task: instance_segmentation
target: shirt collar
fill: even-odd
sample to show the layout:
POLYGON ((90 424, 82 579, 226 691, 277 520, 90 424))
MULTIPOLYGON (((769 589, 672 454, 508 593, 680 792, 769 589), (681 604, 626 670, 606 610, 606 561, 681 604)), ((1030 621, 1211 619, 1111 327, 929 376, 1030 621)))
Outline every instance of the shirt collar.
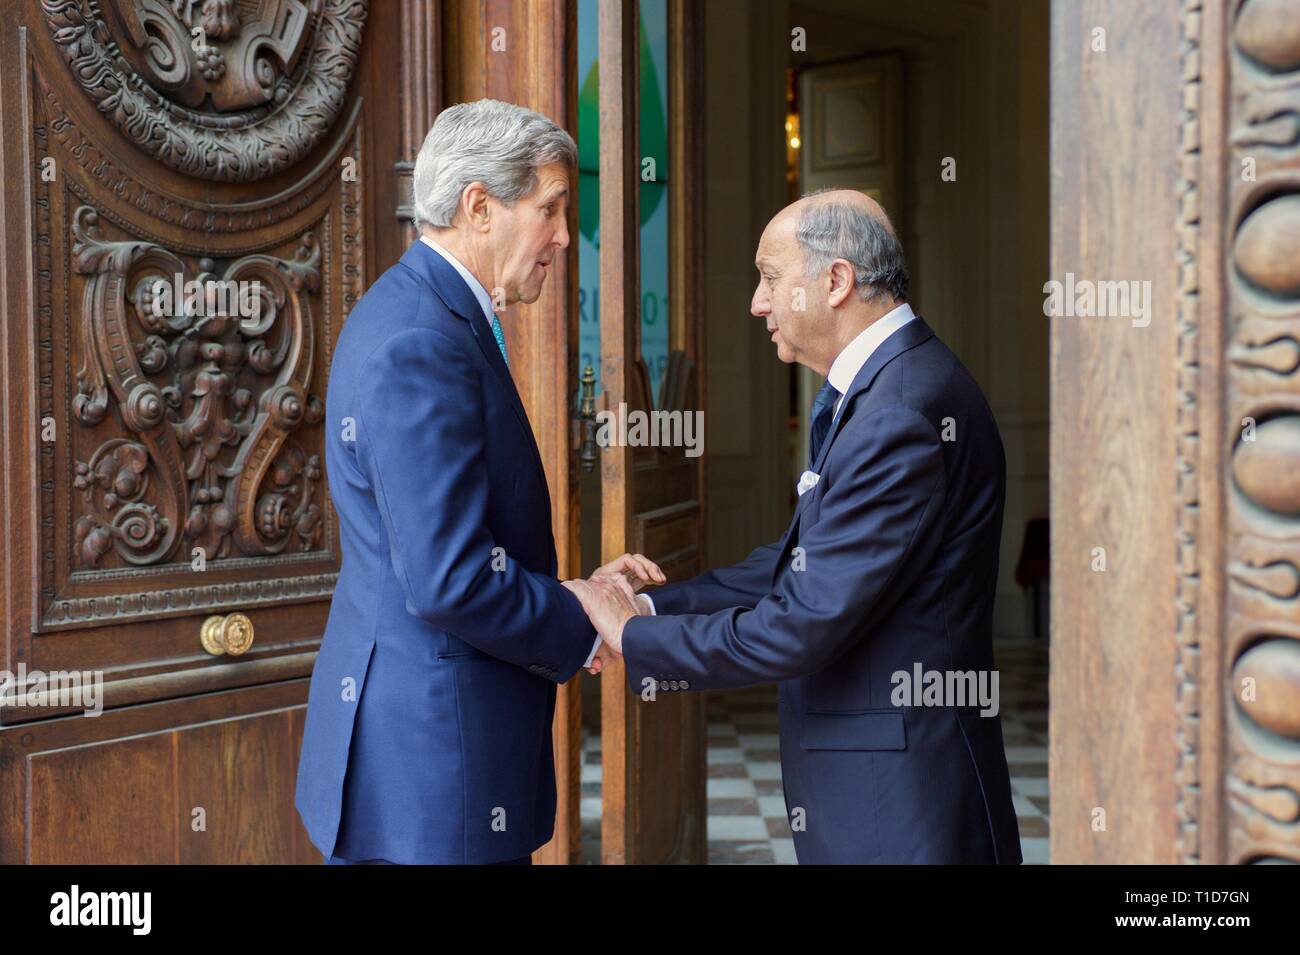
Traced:
POLYGON ((847 393, 858 373, 878 347, 892 334, 916 317, 909 304, 904 302, 884 315, 865 329, 848 344, 835 359, 828 372, 827 379, 831 386, 842 396, 847 393))
POLYGON ((419 239, 444 258, 461 276, 477 299, 490 324, 495 317, 491 299, 483 285, 453 254, 432 239, 425 235, 421 235, 419 239))

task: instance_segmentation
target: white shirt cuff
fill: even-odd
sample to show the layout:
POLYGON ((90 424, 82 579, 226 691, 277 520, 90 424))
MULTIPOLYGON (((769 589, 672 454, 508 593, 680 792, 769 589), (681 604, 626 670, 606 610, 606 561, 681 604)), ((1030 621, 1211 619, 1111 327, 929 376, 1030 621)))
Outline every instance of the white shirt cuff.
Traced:
POLYGON ((585 668, 589 668, 603 640, 598 636, 594 643, 590 654, 583 666, 585 668))
MULTIPOLYGON (((593 646, 590 654, 583 666, 589 668, 603 640, 598 636, 593 646)), ((644 600, 649 608, 650 615, 656 615, 656 609, 653 601, 647 594, 637 594, 636 597, 644 600)))

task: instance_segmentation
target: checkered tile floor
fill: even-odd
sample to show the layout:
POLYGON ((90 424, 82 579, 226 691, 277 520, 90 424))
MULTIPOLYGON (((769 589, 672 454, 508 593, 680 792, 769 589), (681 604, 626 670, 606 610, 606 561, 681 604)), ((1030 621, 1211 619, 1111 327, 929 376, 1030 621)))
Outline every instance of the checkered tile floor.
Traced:
MULTIPOLYGON (((710 864, 796 864, 796 859, 784 805, 778 747, 777 690, 774 686, 708 694, 708 859, 710 864)), ((1002 723, 1025 864, 1045 864, 1048 860, 1047 696, 1048 654, 1044 642, 999 642, 994 649, 999 672, 1002 723)), ((581 808, 583 863, 599 862, 601 765, 599 736, 588 733, 584 741, 581 808)))

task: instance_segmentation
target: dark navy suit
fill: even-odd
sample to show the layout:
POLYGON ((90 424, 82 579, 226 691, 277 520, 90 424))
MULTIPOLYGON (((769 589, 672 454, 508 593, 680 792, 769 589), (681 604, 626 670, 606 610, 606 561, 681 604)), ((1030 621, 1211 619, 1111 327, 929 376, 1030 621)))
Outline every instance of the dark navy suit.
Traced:
POLYGON ((658 615, 637 617, 626 623, 622 645, 630 685, 639 694, 654 680, 656 693, 718 689, 779 681, 780 745, 784 792, 800 863, 1019 863, 1021 856, 999 718, 979 716, 979 707, 894 706, 895 671, 992 671, 991 623, 1005 491, 1005 458, 993 416, 979 388, 954 355, 918 317, 882 341, 856 375, 812 469, 820 480, 802 495, 784 539, 755 551, 742 563, 651 592, 658 615), (947 418, 955 429, 954 440, 943 440, 947 418))
POLYGON ((326 459, 330 490, 339 519, 343 562, 311 683, 295 803, 315 846, 327 857, 405 863, 487 863, 520 858, 550 840, 556 804, 551 734, 556 684, 572 677, 587 659, 596 636, 577 599, 558 582, 548 487, 529 423, 488 321, 465 280, 437 252, 418 241, 359 300, 342 329, 333 358, 327 392, 326 459))

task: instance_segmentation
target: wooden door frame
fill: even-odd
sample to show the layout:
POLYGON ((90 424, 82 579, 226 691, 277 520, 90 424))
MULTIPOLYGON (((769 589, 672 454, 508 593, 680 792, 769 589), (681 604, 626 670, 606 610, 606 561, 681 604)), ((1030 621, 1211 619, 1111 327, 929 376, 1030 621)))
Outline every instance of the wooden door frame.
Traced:
MULTIPOLYGON (((637 94, 638 61, 637 38, 637 6, 635 0, 602 0, 599 6, 598 47, 600 166, 600 279, 601 383, 605 408, 616 408, 627 399, 640 350, 640 323, 624 319, 639 314, 640 272, 637 94)), ((601 682, 602 794, 602 864, 629 863, 627 817, 634 812, 637 790, 626 755, 626 742, 634 736, 632 709, 623 665, 612 666, 601 682)), ((634 536, 628 493, 632 462, 631 450, 623 444, 601 448, 601 562, 612 560, 630 549, 634 536), (610 519, 611 514, 623 514, 623 520, 610 519)))
POLYGON ((1295 481, 1279 463, 1295 451, 1285 429, 1300 420, 1300 379, 1289 358, 1300 335, 1295 262, 1272 251, 1298 224, 1293 198, 1300 190, 1300 147, 1284 133, 1300 110, 1300 50, 1279 48, 1280 26, 1261 5, 1233 0, 1187 0, 1162 7, 1109 0, 1052 6, 1051 279, 1150 280, 1150 325, 1111 318, 1052 318, 1051 486, 1052 490, 1051 861, 1126 863, 1300 861, 1300 739, 1298 735, 1300 636, 1300 529, 1295 481), (1247 702, 1239 691, 1253 678, 1258 702, 1247 702), (1107 31, 1107 52, 1093 49, 1100 25, 1107 31), (1245 418, 1259 422, 1252 445, 1244 433, 1245 418), (1105 572, 1094 569, 1098 546, 1106 551, 1105 572))
MULTIPOLYGON (((601 379, 605 408, 613 408, 646 388, 639 321, 625 321, 623 317, 640 315, 639 143, 637 133, 639 68, 636 0, 601 0, 599 28, 601 252, 600 265, 601 379)), ((687 0, 668 0, 669 274, 670 352, 681 351, 696 370, 699 407, 704 408, 704 332, 702 320, 704 235, 702 182, 704 166, 702 111, 691 106, 703 101, 703 18, 700 6, 687 0)), ((637 857, 637 801, 647 794, 648 780, 638 777, 633 762, 626 758, 628 743, 636 738, 636 696, 630 692, 622 664, 613 668, 601 681, 602 787, 601 858, 603 864, 633 864, 646 861, 637 857)), ((602 515, 622 514, 623 520, 602 520, 601 549, 602 563, 637 548, 638 529, 629 491, 635 468, 631 449, 622 445, 601 449, 602 515)), ((706 834, 702 827, 686 836, 671 861, 703 862, 706 858, 706 834)), ((706 483, 705 455, 697 457, 696 480, 701 496, 706 483)), ((704 787, 687 798, 699 803, 701 820, 707 816, 704 787)), ((705 560, 703 508, 698 533, 701 560, 705 560)), ((683 742, 698 747, 702 758, 706 739, 683 742)))

